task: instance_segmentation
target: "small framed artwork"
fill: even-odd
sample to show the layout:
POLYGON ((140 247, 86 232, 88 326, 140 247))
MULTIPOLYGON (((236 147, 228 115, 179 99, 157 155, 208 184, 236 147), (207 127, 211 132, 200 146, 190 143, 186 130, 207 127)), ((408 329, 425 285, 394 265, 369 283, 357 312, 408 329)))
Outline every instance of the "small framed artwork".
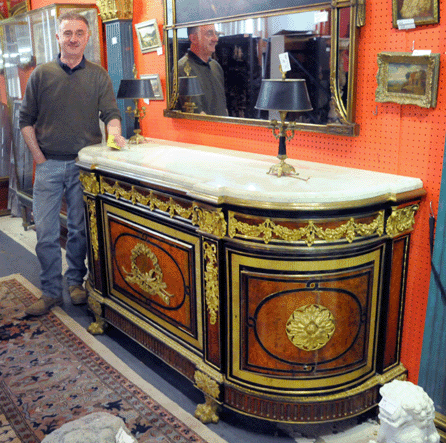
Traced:
POLYGON ((135 28, 141 50, 142 53, 145 53, 154 51, 161 46, 161 40, 158 25, 156 19, 153 19, 142 23, 135 24, 135 28))
POLYGON ((404 21, 413 20, 413 24, 416 26, 422 25, 435 24, 439 22, 439 0, 392 0, 392 6, 393 26, 396 28, 400 28, 399 24, 404 21))
POLYGON ((375 94, 375 98, 376 102, 391 102, 401 104, 411 104, 427 108, 435 108, 437 100, 438 81, 440 54, 422 55, 418 56, 411 53, 389 52, 383 52, 378 54, 378 68, 377 81, 378 85, 375 94))
POLYGON ((153 92, 154 92, 154 97, 150 99, 153 100, 164 100, 162 87, 159 74, 148 74, 144 75, 140 75, 141 80, 142 79, 150 79, 151 84, 153 92))

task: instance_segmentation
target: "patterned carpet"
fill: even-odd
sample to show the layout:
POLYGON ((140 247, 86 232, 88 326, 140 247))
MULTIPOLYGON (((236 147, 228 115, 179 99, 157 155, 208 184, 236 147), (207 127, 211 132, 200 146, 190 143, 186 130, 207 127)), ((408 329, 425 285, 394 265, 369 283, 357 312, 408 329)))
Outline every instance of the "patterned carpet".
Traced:
POLYGON ((0 443, 30 443, 39 442, 47 435, 67 422, 94 412, 105 412, 115 414, 122 418, 134 437, 141 443, 150 443, 223 442, 220 438, 176 405, 167 401, 157 392, 152 393, 151 388, 122 362, 113 360, 113 354, 104 347, 58 307, 47 315, 35 318, 24 314, 24 308, 34 301, 40 292, 18 274, 0 279, 0 443), (152 398, 156 393, 160 395, 161 403, 152 398))

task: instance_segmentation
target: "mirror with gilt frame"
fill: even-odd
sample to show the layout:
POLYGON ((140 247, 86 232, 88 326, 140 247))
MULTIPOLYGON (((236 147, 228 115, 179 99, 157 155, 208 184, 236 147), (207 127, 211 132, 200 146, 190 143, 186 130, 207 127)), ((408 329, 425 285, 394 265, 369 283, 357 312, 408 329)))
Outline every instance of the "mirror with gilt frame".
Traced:
POLYGON ((354 119, 356 58, 358 33, 365 20, 365 0, 321 2, 316 0, 191 0, 164 0, 164 40, 166 51, 166 90, 167 108, 164 112, 165 117, 223 122, 246 125, 267 126, 278 117, 272 112, 258 110, 255 106, 262 79, 281 78, 279 54, 288 53, 291 69, 286 73, 286 78, 305 78, 313 108, 310 112, 288 113, 287 121, 295 121, 297 130, 352 136, 359 134, 359 128, 354 119), (179 93, 179 77, 185 76, 177 62, 189 51, 190 43, 187 28, 212 25, 219 40, 211 57, 221 65, 224 76, 224 87, 226 103, 226 113, 218 115, 183 106, 184 101, 179 93))

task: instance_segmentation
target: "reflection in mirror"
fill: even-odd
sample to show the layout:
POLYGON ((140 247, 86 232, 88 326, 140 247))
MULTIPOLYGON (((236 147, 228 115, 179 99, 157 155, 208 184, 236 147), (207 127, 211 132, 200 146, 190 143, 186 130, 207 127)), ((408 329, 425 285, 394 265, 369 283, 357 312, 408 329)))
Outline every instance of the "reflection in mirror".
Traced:
MULTIPOLYGON (((243 118, 270 119, 268 112, 254 109, 262 79, 281 78, 279 54, 288 52, 291 68, 286 77, 306 79, 313 111, 298 115, 288 115, 288 120, 324 124, 336 120, 336 114, 330 111, 330 58, 331 48, 330 25, 330 10, 281 15, 249 19, 194 28, 202 32, 201 47, 206 47, 212 56, 210 68, 199 64, 201 59, 197 60, 198 39, 185 28, 178 29, 178 76, 185 76, 184 65, 187 58, 192 66, 191 74, 198 77, 204 90, 209 90, 209 78, 215 76, 216 66, 220 67, 223 76, 225 96, 218 101, 226 101, 227 116, 243 118), (216 35, 206 36, 213 29, 216 31, 216 35)), ((206 91, 204 96, 197 98, 197 107, 194 112, 198 113, 203 112, 215 115, 225 115, 222 111, 222 106, 211 107, 206 105, 206 91)), ((214 86, 213 103, 218 99, 218 92, 214 86)))
POLYGON ((332 132, 354 135, 356 125, 352 122, 353 84, 349 71, 354 64, 352 48, 351 21, 354 16, 352 7, 328 8, 284 14, 267 15, 231 21, 185 27, 175 26, 165 32, 169 43, 168 58, 168 72, 169 104, 165 115, 174 117, 182 115, 186 118, 197 118, 208 115, 232 118, 228 121, 252 124, 278 118, 276 114, 255 108, 262 79, 276 79, 281 77, 279 54, 288 53, 291 69, 286 74, 286 78, 306 80, 313 110, 305 113, 288 113, 287 120, 309 125, 317 125, 319 132, 331 132, 323 129, 329 125, 337 126, 332 132), (197 96, 180 97, 178 93, 179 77, 195 76, 200 83, 203 94, 197 96), (198 42, 204 43, 205 51, 200 52, 198 42), (183 104, 188 103, 187 111, 183 104))
POLYGON ((338 63, 338 89, 340 96, 341 102, 344 108, 344 112, 348 105, 348 80, 349 74, 350 52, 350 23, 347 8, 340 11, 338 27, 338 55, 337 59, 338 63))
POLYGON ((188 46, 187 52, 181 56, 178 62, 178 69, 179 81, 183 80, 188 77, 197 80, 201 87, 199 93, 185 97, 179 91, 179 102, 188 103, 193 103, 192 112, 213 115, 227 116, 228 114, 225 86, 225 73, 220 62, 212 56, 216 53, 216 47, 219 42, 219 33, 217 33, 216 26, 212 24, 197 26, 187 28, 188 46))

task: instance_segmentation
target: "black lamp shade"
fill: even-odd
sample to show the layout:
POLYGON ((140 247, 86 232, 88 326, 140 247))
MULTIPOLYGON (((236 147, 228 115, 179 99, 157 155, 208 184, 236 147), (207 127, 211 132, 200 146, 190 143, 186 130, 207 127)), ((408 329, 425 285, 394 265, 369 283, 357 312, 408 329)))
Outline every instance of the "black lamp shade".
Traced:
POLYGON ((309 97, 306 85, 306 81, 303 79, 264 79, 262 82, 257 102, 255 108, 263 110, 271 110, 295 112, 311 111, 313 109, 309 97))
POLYGON ((197 96, 204 95, 199 81, 196 76, 189 76, 185 77, 179 77, 179 96, 197 96))
POLYGON ((134 79, 126 80, 122 79, 120 83, 119 89, 117 95, 117 99, 125 99, 154 98, 154 95, 150 79, 134 79))

